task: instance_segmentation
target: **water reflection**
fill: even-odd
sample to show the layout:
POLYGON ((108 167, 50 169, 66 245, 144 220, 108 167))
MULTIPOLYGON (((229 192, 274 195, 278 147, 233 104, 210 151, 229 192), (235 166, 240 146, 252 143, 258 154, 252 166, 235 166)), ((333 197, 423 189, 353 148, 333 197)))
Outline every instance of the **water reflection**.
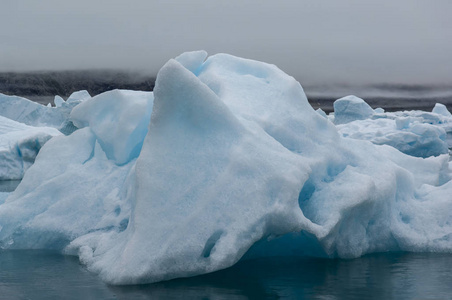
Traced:
POLYGON ((30 250, 0 251, 0 299, 108 299, 117 299, 104 283, 80 265, 76 257, 64 256, 50 251, 30 250))
POLYGON ((375 254, 352 260, 339 260, 304 258, 278 258, 244 261, 229 269, 201 276, 146 285, 132 286, 108 286, 101 282, 98 277, 88 272, 80 265, 75 257, 68 257, 49 252, 35 251, 2 251, 0 255, 0 295, 9 299, 27 298, 38 299, 58 298, 71 299, 274 299, 278 298, 299 299, 416 299, 423 298, 448 299, 452 293, 452 254, 409 254, 405 253, 375 254))
POLYGON ((271 299, 275 298, 306 299, 396 299, 431 298, 447 299, 452 293, 452 255, 416 254, 400 253, 396 254, 376 254, 353 260, 342 260, 295 258, 275 258, 264 260, 245 261, 229 269, 207 275, 149 285, 126 287, 111 287, 118 296, 126 298, 137 298, 178 299, 183 297, 206 299, 224 298, 233 299, 271 299))

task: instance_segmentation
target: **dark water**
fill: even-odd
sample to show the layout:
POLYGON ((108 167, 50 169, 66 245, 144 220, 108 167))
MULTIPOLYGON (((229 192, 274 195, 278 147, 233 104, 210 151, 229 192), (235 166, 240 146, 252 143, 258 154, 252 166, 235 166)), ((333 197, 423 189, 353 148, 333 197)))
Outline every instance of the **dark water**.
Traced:
POLYGON ((64 256, 48 251, 28 250, 24 251, 0 251, 0 299, 276 299, 280 298, 291 299, 452 299, 452 254, 418 254, 398 253, 375 254, 352 260, 341 260, 306 258, 276 258, 241 262, 232 268, 206 275, 140 286, 108 286, 80 265, 76 257, 64 256))

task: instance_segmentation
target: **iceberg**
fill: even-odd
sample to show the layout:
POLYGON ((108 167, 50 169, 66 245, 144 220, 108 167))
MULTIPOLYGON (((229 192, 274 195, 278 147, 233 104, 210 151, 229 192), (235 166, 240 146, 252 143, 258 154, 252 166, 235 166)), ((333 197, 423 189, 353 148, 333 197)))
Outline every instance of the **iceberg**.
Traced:
POLYGON ((353 95, 348 96, 344 97, 337 100, 333 103, 334 113, 334 117, 333 119, 335 124, 342 124, 351 122, 351 121, 367 119, 369 118, 375 113, 373 109, 362 99, 353 95))
POLYGON ((61 96, 56 96, 54 101, 55 107, 42 105, 22 97, 5 95, 0 93, 0 116, 31 126, 38 127, 53 127, 65 134, 69 134, 76 130, 72 123, 68 119, 71 112, 74 107, 91 97, 87 91, 79 91, 71 94, 66 102, 61 96))
POLYGON ((444 105, 437 103, 431 113, 420 111, 386 112, 376 110, 372 112, 370 106, 361 99, 354 96, 348 96, 343 98, 336 100, 334 104, 335 109, 339 108, 338 112, 335 110, 333 115, 329 116, 337 126, 338 131, 343 137, 366 140, 378 145, 389 145, 406 154, 425 158, 431 156, 438 156, 442 154, 447 154, 452 146, 452 116, 444 105), (349 102, 355 104, 343 104, 349 102))
MULTIPOLYGON (((185 53, 168 61, 158 73, 154 92, 111 91, 86 100, 72 110, 69 119, 79 129, 67 136, 58 136, 47 142, 15 191, 8 196, 0 206, 0 247, 10 249, 56 249, 71 255, 78 255, 82 263, 110 284, 132 284, 153 282, 202 274, 226 268, 243 259, 287 255, 353 258, 369 253, 383 251, 452 252, 452 167, 447 154, 422 158, 407 155, 388 145, 376 145, 366 140, 343 137, 327 116, 312 109, 299 82, 273 65, 223 54, 209 56, 203 51, 185 53)), ((373 111, 358 118, 369 118, 381 113, 373 111)), ((359 101, 360 112, 369 110, 359 101)))
POLYGON ((22 178, 25 172, 33 163, 40 149, 47 141, 53 137, 61 134, 58 130, 48 127, 32 127, 0 116, 0 180, 17 180, 22 178))
POLYGON ((432 111, 432 113, 438 114, 446 117, 451 118, 452 116, 452 115, 448 110, 446 106, 440 103, 436 103, 432 111))
POLYGON ((59 127, 64 121, 63 115, 55 108, 45 106, 22 97, 5 95, 0 93, 0 115, 9 119, 32 126, 40 126, 59 127))
POLYGON ((2 229, 0 236, 6 236, 8 248, 43 248, 58 249, 75 237, 92 233, 103 233, 116 230, 123 230, 128 224, 130 204, 125 201, 129 186, 126 182, 134 163, 133 153, 140 150, 137 145, 133 145, 133 137, 142 141, 147 132, 147 125, 142 129, 141 124, 148 124, 152 108, 153 94, 148 92, 120 91, 111 91, 97 96, 81 104, 69 117, 81 128, 68 136, 59 136, 52 139, 42 148, 34 165, 26 173, 21 183, 1 207, 5 209, 0 215, 2 229), (128 163, 107 158, 107 153, 118 153, 131 159, 128 163), (84 115, 88 112, 99 118, 90 124, 90 118, 84 115), (133 111, 128 118, 116 118, 123 112, 126 116, 128 111, 133 111), (108 141, 118 141, 118 150, 108 141), (130 148, 125 142, 132 142, 130 148), (126 95, 136 99, 130 100, 126 95), (44 234, 40 230, 49 231, 44 234))

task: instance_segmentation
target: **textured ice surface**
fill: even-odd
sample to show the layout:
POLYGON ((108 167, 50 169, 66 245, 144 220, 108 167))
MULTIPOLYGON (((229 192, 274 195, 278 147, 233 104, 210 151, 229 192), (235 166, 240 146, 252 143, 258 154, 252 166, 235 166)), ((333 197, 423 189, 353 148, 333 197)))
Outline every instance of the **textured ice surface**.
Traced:
POLYGON ((65 118, 59 109, 48 107, 21 97, 13 96, 8 96, 0 93, 0 115, 13 120, 19 122, 32 126, 42 126, 59 127, 64 122, 65 118))
POLYGON ((350 258, 377 251, 417 251, 452 252, 452 189, 450 164, 448 154, 425 159, 405 155, 393 147, 342 137, 332 122, 311 108, 299 83, 273 65, 222 54, 211 56, 205 61, 203 51, 184 54, 169 62, 160 70, 153 95, 115 91, 86 101, 73 110, 71 117, 80 129, 68 136, 55 137, 47 143, 17 189, 0 206, 0 246, 10 248, 52 248, 79 255, 80 260, 109 283, 120 284, 143 283, 196 275, 229 267, 242 258, 277 255, 307 255, 350 258), (148 124, 147 131, 143 130, 142 123, 148 124), (152 115, 148 116, 153 101, 152 115))
MULTIPOLYGON (((423 157, 436 156, 448 153, 448 148, 452 148, 452 116, 445 106, 441 104, 436 104, 432 112, 414 111, 408 111, 388 113, 381 112, 368 115, 366 119, 362 119, 351 121, 337 125, 339 133, 348 138, 368 140, 375 144, 381 145, 384 144, 392 146, 406 154, 419 157, 423 157)), ((335 112, 334 118, 335 122, 337 117, 335 112)))
POLYGON ((77 91, 72 93, 68 98, 66 101, 67 104, 72 104, 72 105, 81 103, 82 102, 91 98, 91 95, 85 90, 80 90, 82 91, 77 91))
POLYGON ((440 103, 436 103, 432 111, 432 113, 434 113, 450 118, 452 117, 452 115, 448 110, 446 106, 440 103))
POLYGON ((55 107, 61 107, 62 105, 65 101, 63 98, 57 95, 54 97, 54 101, 55 107))
POLYGON ((370 117, 374 114, 374 110, 362 99, 353 95, 350 95, 339 99, 334 102, 334 124, 342 124, 347 123, 352 121, 366 119, 370 117))
POLYGON ((7 225, 0 224, 3 228, 0 234, 2 241, 8 243, 10 248, 44 248, 61 249, 77 236, 95 235, 99 236, 110 232, 123 230, 127 227, 130 211, 130 202, 126 202, 128 190, 135 185, 128 180, 136 158, 127 149, 137 149, 133 139, 141 135, 141 144, 147 132, 147 126, 141 129, 142 124, 148 124, 152 107, 152 92, 112 91, 87 100, 71 116, 81 129, 68 136, 59 136, 49 141, 47 146, 42 149, 36 162, 26 173, 21 183, 9 197, 5 205, 1 206, 0 220, 8 219, 7 225), (109 159, 106 152, 127 156, 129 161, 120 161, 121 167, 114 155, 109 159), (123 144, 118 153, 111 141, 118 141, 123 144), (129 118, 120 118, 121 113, 129 118), (93 121, 89 116, 98 118, 93 121), (127 94, 131 99, 123 98, 127 94))
POLYGON ((59 131, 53 128, 45 127, 32 127, 9 119, 4 117, 0 116, 0 180, 10 180, 21 179, 26 171, 33 163, 41 147, 52 137, 61 134, 59 131))
POLYGON ((0 115, 15 121, 23 123, 31 126, 40 127, 53 127, 58 129, 65 134, 70 134, 76 129, 68 119, 69 115, 74 107, 91 97, 87 91, 73 92, 66 102, 65 100, 59 96, 55 96, 55 107, 42 105, 24 98, 15 96, 8 96, 0 93, 0 115))
POLYGON ((139 155, 144 138, 147 132, 153 103, 153 92, 145 92, 121 90, 113 90, 96 96, 90 101, 86 101, 73 109, 69 118, 77 128, 89 127, 96 137, 103 150, 109 158, 113 159, 118 164, 123 164, 128 162, 139 155))

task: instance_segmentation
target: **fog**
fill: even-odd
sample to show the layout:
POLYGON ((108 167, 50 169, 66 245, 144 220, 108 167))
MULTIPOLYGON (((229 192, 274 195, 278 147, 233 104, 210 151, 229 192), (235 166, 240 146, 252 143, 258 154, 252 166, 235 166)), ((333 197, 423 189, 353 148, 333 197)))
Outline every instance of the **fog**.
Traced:
POLYGON ((450 16, 452 1, 444 0, 428 1, 390 0, 374 1, 335 0, 315 1, 190 1, 104 0, 96 1, 80 0, 71 2, 55 0, 2 0, 0 8, 0 71, 58 70, 77 69, 119 69, 143 71, 153 75, 169 59, 185 51, 204 49, 210 54, 224 52, 275 64, 287 73, 306 83, 367 83, 380 82, 403 83, 452 83, 452 20, 450 16))

